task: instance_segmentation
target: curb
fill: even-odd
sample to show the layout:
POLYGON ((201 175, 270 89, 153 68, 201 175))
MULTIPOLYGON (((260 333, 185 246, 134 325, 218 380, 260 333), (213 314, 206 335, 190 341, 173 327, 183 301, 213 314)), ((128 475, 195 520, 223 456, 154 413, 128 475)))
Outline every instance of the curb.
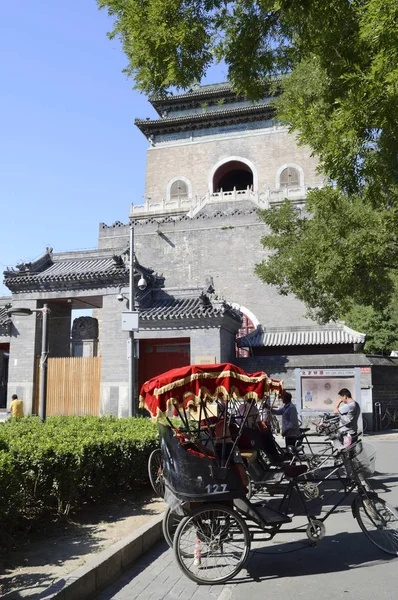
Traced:
POLYGON ((109 548, 97 554, 84 565, 71 573, 68 577, 60 579, 39 595, 40 600, 82 600, 90 598, 102 590, 117 579, 120 575, 146 552, 159 541, 163 539, 162 526, 163 514, 161 513, 144 525, 125 538, 116 543, 109 548))

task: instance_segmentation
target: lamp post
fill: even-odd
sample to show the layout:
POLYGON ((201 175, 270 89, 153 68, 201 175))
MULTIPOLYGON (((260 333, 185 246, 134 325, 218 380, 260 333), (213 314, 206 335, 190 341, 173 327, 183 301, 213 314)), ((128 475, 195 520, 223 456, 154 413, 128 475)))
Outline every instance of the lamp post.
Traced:
MULTIPOLYGON (((136 417, 135 388, 135 350, 134 329, 130 329, 129 334, 130 345, 129 360, 129 416, 136 417)), ((135 313, 135 297, 134 274, 135 251, 134 250, 134 221, 131 221, 130 226, 130 246, 129 269, 129 309, 130 313, 135 313)))
MULTIPOLYGON (((129 310, 122 313, 122 331, 129 331, 129 341, 128 364, 129 375, 128 398, 128 417, 136 416, 137 412, 137 407, 135 399, 136 382, 135 371, 135 338, 134 334, 139 331, 139 312, 136 308, 135 303, 135 284, 134 280, 135 270, 134 231, 134 221, 130 222, 130 249, 129 272, 129 310)), ((147 281, 142 274, 137 284, 140 291, 146 290, 147 285, 147 281)), ((120 298, 123 299, 123 295, 119 293, 120 298)))
MULTIPOLYGON (((129 271, 129 310, 122 313, 122 331, 129 331, 129 341, 128 364, 129 375, 128 398, 128 416, 136 417, 137 411, 137 407, 135 399, 136 382, 135 361, 135 338, 134 333, 139 331, 139 312, 136 308, 135 303, 135 283, 134 279, 135 271, 134 231, 134 221, 130 222, 130 248, 129 271)), ((147 281, 142 274, 137 285, 140 291, 146 290, 147 285, 147 281)), ((123 300, 123 296, 120 292, 118 299, 123 300)))
POLYGON ((40 379, 39 402, 39 416, 43 422, 46 418, 47 385, 48 348, 48 317, 50 310, 47 303, 44 303, 41 309, 20 308, 10 309, 6 312, 10 316, 29 316, 35 313, 40 313, 42 316, 42 337, 41 346, 40 369, 41 375, 40 379))

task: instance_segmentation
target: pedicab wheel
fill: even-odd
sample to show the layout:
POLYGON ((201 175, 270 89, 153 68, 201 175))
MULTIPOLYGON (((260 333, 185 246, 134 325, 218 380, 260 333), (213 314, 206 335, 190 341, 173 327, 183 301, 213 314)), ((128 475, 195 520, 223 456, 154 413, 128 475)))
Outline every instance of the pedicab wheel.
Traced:
POLYGON ((151 484, 154 491, 158 496, 163 498, 165 493, 165 488, 162 457, 160 449, 154 449, 150 455, 148 461, 148 473, 151 484))
POLYGON ((226 582, 235 576, 244 566, 248 558, 250 547, 250 535, 246 524, 242 517, 226 505, 216 504, 205 504, 183 519, 178 527, 174 537, 174 551, 177 562, 185 575, 198 584, 218 584, 226 582))
POLYGON ((165 512, 163 518, 162 525, 162 529, 164 537, 166 541, 170 548, 173 548, 173 544, 175 533, 181 521, 184 517, 184 515, 179 515, 173 512, 169 506, 165 512))
POLYGON ((398 555, 398 511, 382 499, 376 496, 357 496, 354 502, 353 512, 363 532, 370 541, 381 550, 386 553, 392 555, 398 555))

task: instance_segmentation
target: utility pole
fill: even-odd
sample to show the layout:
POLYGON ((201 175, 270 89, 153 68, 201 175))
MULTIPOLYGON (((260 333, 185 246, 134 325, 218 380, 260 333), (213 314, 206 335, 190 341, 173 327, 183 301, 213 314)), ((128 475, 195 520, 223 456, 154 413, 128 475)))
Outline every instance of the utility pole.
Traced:
POLYGON ((42 343, 41 347, 40 370, 41 374, 40 381, 39 408, 39 415, 42 421, 45 421, 46 417, 47 391, 47 378, 48 356, 48 317, 49 311, 48 304, 44 303, 41 310, 42 318, 42 343))
MULTIPOLYGON (((136 417, 137 409, 135 399, 135 389, 136 385, 135 378, 135 348, 134 331, 130 329, 129 334, 130 351, 129 354, 129 416, 136 417)), ((135 254, 134 249, 134 221, 132 220, 130 224, 130 249, 129 272, 129 309, 130 313, 135 312, 135 296, 134 273, 135 254)))

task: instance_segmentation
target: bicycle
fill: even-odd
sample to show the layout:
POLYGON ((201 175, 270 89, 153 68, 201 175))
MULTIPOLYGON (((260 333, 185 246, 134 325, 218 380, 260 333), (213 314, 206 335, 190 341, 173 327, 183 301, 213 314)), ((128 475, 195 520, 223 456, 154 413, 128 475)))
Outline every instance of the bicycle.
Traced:
MULTIPOLYGON (((339 460, 344 467, 344 475, 339 477, 342 487, 341 498, 320 516, 315 518, 306 506, 301 481, 306 472, 304 466, 282 467, 289 484, 277 509, 273 509, 267 502, 254 503, 242 496, 233 498, 232 503, 219 501, 213 503, 211 498, 196 508, 187 510, 187 515, 182 518, 175 531, 173 547, 177 562, 187 577, 200 584, 210 584, 223 583, 236 575, 246 563, 250 549, 251 541, 270 541, 279 533, 291 533, 296 534, 304 529, 310 545, 315 546, 325 537, 325 520, 338 509, 351 493, 356 493, 351 506, 352 513, 362 531, 370 542, 386 553, 394 556, 398 556, 398 512, 375 493, 371 488, 366 478, 373 474, 375 463, 375 450, 359 441, 357 444, 341 451, 339 460), (307 521, 307 525, 289 526, 296 515, 293 498, 300 499, 307 521)), ((319 477, 319 481, 325 481, 326 477, 319 477)))
MULTIPOLYGON (((206 447, 199 431, 183 433, 165 416, 166 423, 158 421, 163 474, 169 500, 179 514, 169 514, 166 532, 172 542, 176 561, 185 575, 197 583, 210 585, 224 583, 236 575, 246 563, 252 541, 270 541, 281 532, 296 535, 304 529, 310 544, 314 545, 322 540, 325 534, 325 521, 353 492, 352 513, 364 533, 374 545, 390 555, 398 556, 398 512, 375 494, 367 480, 375 469, 375 449, 361 441, 346 447, 340 445, 330 459, 330 464, 310 470, 307 464, 286 464, 284 460, 275 468, 284 479, 283 498, 275 497, 276 509, 268 500, 257 502, 247 498, 247 477, 242 463, 237 460, 239 444, 245 434, 245 418, 235 433, 230 404, 235 397, 247 402, 264 398, 269 388, 279 385, 264 373, 246 374, 235 366, 228 363, 219 365, 192 366, 167 372, 146 383, 140 392, 152 414, 165 413, 170 399, 187 425, 185 414, 191 403, 197 403, 198 422, 203 433, 211 436, 212 450, 206 447), (336 502, 330 502, 336 491, 332 493, 319 516, 315 517, 311 506, 307 505, 308 499, 319 497, 317 484, 329 481, 332 472, 341 495, 336 502), (224 406, 214 425, 206 415, 208 397, 213 402, 220 399, 221 394, 224 406), (297 499, 303 508, 297 509, 297 499), (307 521, 302 525, 302 516, 307 521)), ((251 445, 254 460, 256 451, 262 453, 261 440, 252 437, 251 445)), ((264 444, 264 454, 269 449, 264 444)))
POLYGON ((381 426, 382 430, 391 428, 393 426, 397 426, 398 422, 398 408, 394 405, 387 406, 381 417, 381 426))
POLYGON ((164 498, 165 492, 165 485, 163 469, 163 462, 162 458, 161 449, 157 448, 158 449, 153 450, 149 457, 148 462, 148 473, 151 485, 153 489, 157 496, 164 498))

